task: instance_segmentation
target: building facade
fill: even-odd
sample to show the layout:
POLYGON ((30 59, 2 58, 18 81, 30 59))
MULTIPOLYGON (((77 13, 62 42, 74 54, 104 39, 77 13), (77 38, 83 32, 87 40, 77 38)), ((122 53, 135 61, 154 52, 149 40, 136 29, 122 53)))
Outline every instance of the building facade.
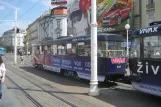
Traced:
MULTIPOLYGON (((15 30, 14 29, 10 29, 12 30, 9 30, 3 33, 3 42, 2 40, 3 47, 5 47, 9 49, 10 51, 14 49, 15 41, 15 37, 14 39, 15 34, 15 30)), ((26 32, 23 30, 19 30, 19 32, 17 34, 17 48, 18 50, 22 50, 24 46, 24 41, 23 43, 24 37, 26 32)))
POLYGON ((150 23, 155 22, 161 21, 161 11, 160 13, 161 9, 161 0, 140 0, 141 6, 141 27, 145 27, 150 25, 150 23))
POLYGON ((26 36, 25 37, 24 41, 26 49, 28 46, 30 52, 31 50, 31 48, 33 44, 43 41, 48 40, 52 40, 62 37, 67 36, 67 19, 66 14, 68 13, 63 11, 67 11, 63 8, 65 7, 58 7, 60 8, 55 8, 51 10, 48 10, 45 12, 37 19, 31 24, 28 26, 27 31, 28 32, 26 36))
POLYGON ((32 45, 33 44, 38 42, 39 28, 39 18, 37 19, 32 23, 28 26, 27 31, 27 33, 25 37, 24 44, 25 42, 25 47, 28 47, 30 53, 32 45))
POLYGON ((3 46, 6 47, 13 47, 14 45, 13 38, 15 34, 15 30, 14 29, 10 29, 12 30, 9 30, 3 33, 3 46))
POLYGON ((62 13, 60 12, 65 10, 64 9, 63 7, 58 7, 60 8, 54 8, 52 11, 51 9, 49 14, 46 14, 40 17, 39 26, 39 41, 47 40, 50 39, 54 39, 52 40, 59 38, 63 36, 67 36, 67 19, 66 15, 63 15, 67 13, 62 13))

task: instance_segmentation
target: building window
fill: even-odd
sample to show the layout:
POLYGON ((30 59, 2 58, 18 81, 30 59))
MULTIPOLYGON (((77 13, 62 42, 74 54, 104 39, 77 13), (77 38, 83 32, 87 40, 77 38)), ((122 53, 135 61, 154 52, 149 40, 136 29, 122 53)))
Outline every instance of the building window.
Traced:
POLYGON ((53 29, 53 22, 51 22, 51 29, 53 29))
POLYGON ((57 28, 60 28, 60 20, 57 20, 57 28))
POLYGON ((147 0, 148 5, 151 4, 155 3, 154 2, 154 0, 147 0))
POLYGON ((155 21, 155 17, 154 13, 150 13, 149 15, 148 13, 148 23, 151 23, 155 21))
POLYGON ((60 37, 60 32, 57 32, 57 37, 60 37))
POLYGON ((61 31, 62 31, 60 27, 60 21, 62 20, 57 20, 57 28, 56 29, 57 37, 60 37, 61 35, 61 31))

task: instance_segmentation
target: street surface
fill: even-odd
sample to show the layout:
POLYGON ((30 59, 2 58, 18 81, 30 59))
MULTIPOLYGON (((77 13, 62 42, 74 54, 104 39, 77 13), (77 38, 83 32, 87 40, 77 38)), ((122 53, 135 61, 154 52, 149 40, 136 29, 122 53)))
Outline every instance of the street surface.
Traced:
MULTIPOLYGON (((118 82, 117 84, 111 83, 103 83, 99 84, 100 94, 100 96, 94 97, 89 96, 88 93, 89 85, 89 81, 82 80, 78 80, 62 76, 59 74, 50 72, 45 70, 35 69, 31 64, 31 57, 29 56, 25 56, 25 64, 23 65, 19 64, 19 56, 18 59, 18 64, 15 66, 13 63, 13 55, 11 54, 7 54, 7 55, 3 57, 7 70, 6 75, 6 80, 4 85, 6 88, 3 87, 5 91, 11 92, 10 96, 5 96, 0 103, 0 104, 3 103, 12 97, 13 100, 14 98, 14 103, 21 107, 161 107, 161 98, 149 95, 144 94, 133 89, 131 85, 118 82)), ((14 106, 4 104, 2 107, 12 107, 14 106)))

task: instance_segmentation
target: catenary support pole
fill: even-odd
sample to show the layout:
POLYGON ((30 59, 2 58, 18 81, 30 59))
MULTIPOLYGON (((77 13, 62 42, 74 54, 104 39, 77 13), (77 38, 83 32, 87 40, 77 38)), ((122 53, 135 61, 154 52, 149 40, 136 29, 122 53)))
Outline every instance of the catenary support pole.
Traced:
POLYGON ((16 66, 17 62, 17 9, 15 9, 15 30, 14 43, 14 63, 16 66))
POLYGON ((91 3, 91 19, 92 17, 91 24, 91 73, 90 88, 88 94, 91 96, 98 96, 99 94, 98 84, 97 73, 97 26, 96 11, 96 0, 92 0, 91 3))

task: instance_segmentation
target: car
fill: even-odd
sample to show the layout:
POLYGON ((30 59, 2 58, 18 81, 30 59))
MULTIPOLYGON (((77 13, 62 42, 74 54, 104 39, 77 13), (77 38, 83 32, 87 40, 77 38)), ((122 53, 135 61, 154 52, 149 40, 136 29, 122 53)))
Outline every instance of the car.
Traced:
POLYGON ((122 21, 128 18, 131 10, 131 6, 127 4, 128 5, 118 3, 116 4, 114 4, 108 12, 104 13, 102 20, 102 24, 104 28, 105 27, 115 25, 119 25, 123 22, 122 21))

